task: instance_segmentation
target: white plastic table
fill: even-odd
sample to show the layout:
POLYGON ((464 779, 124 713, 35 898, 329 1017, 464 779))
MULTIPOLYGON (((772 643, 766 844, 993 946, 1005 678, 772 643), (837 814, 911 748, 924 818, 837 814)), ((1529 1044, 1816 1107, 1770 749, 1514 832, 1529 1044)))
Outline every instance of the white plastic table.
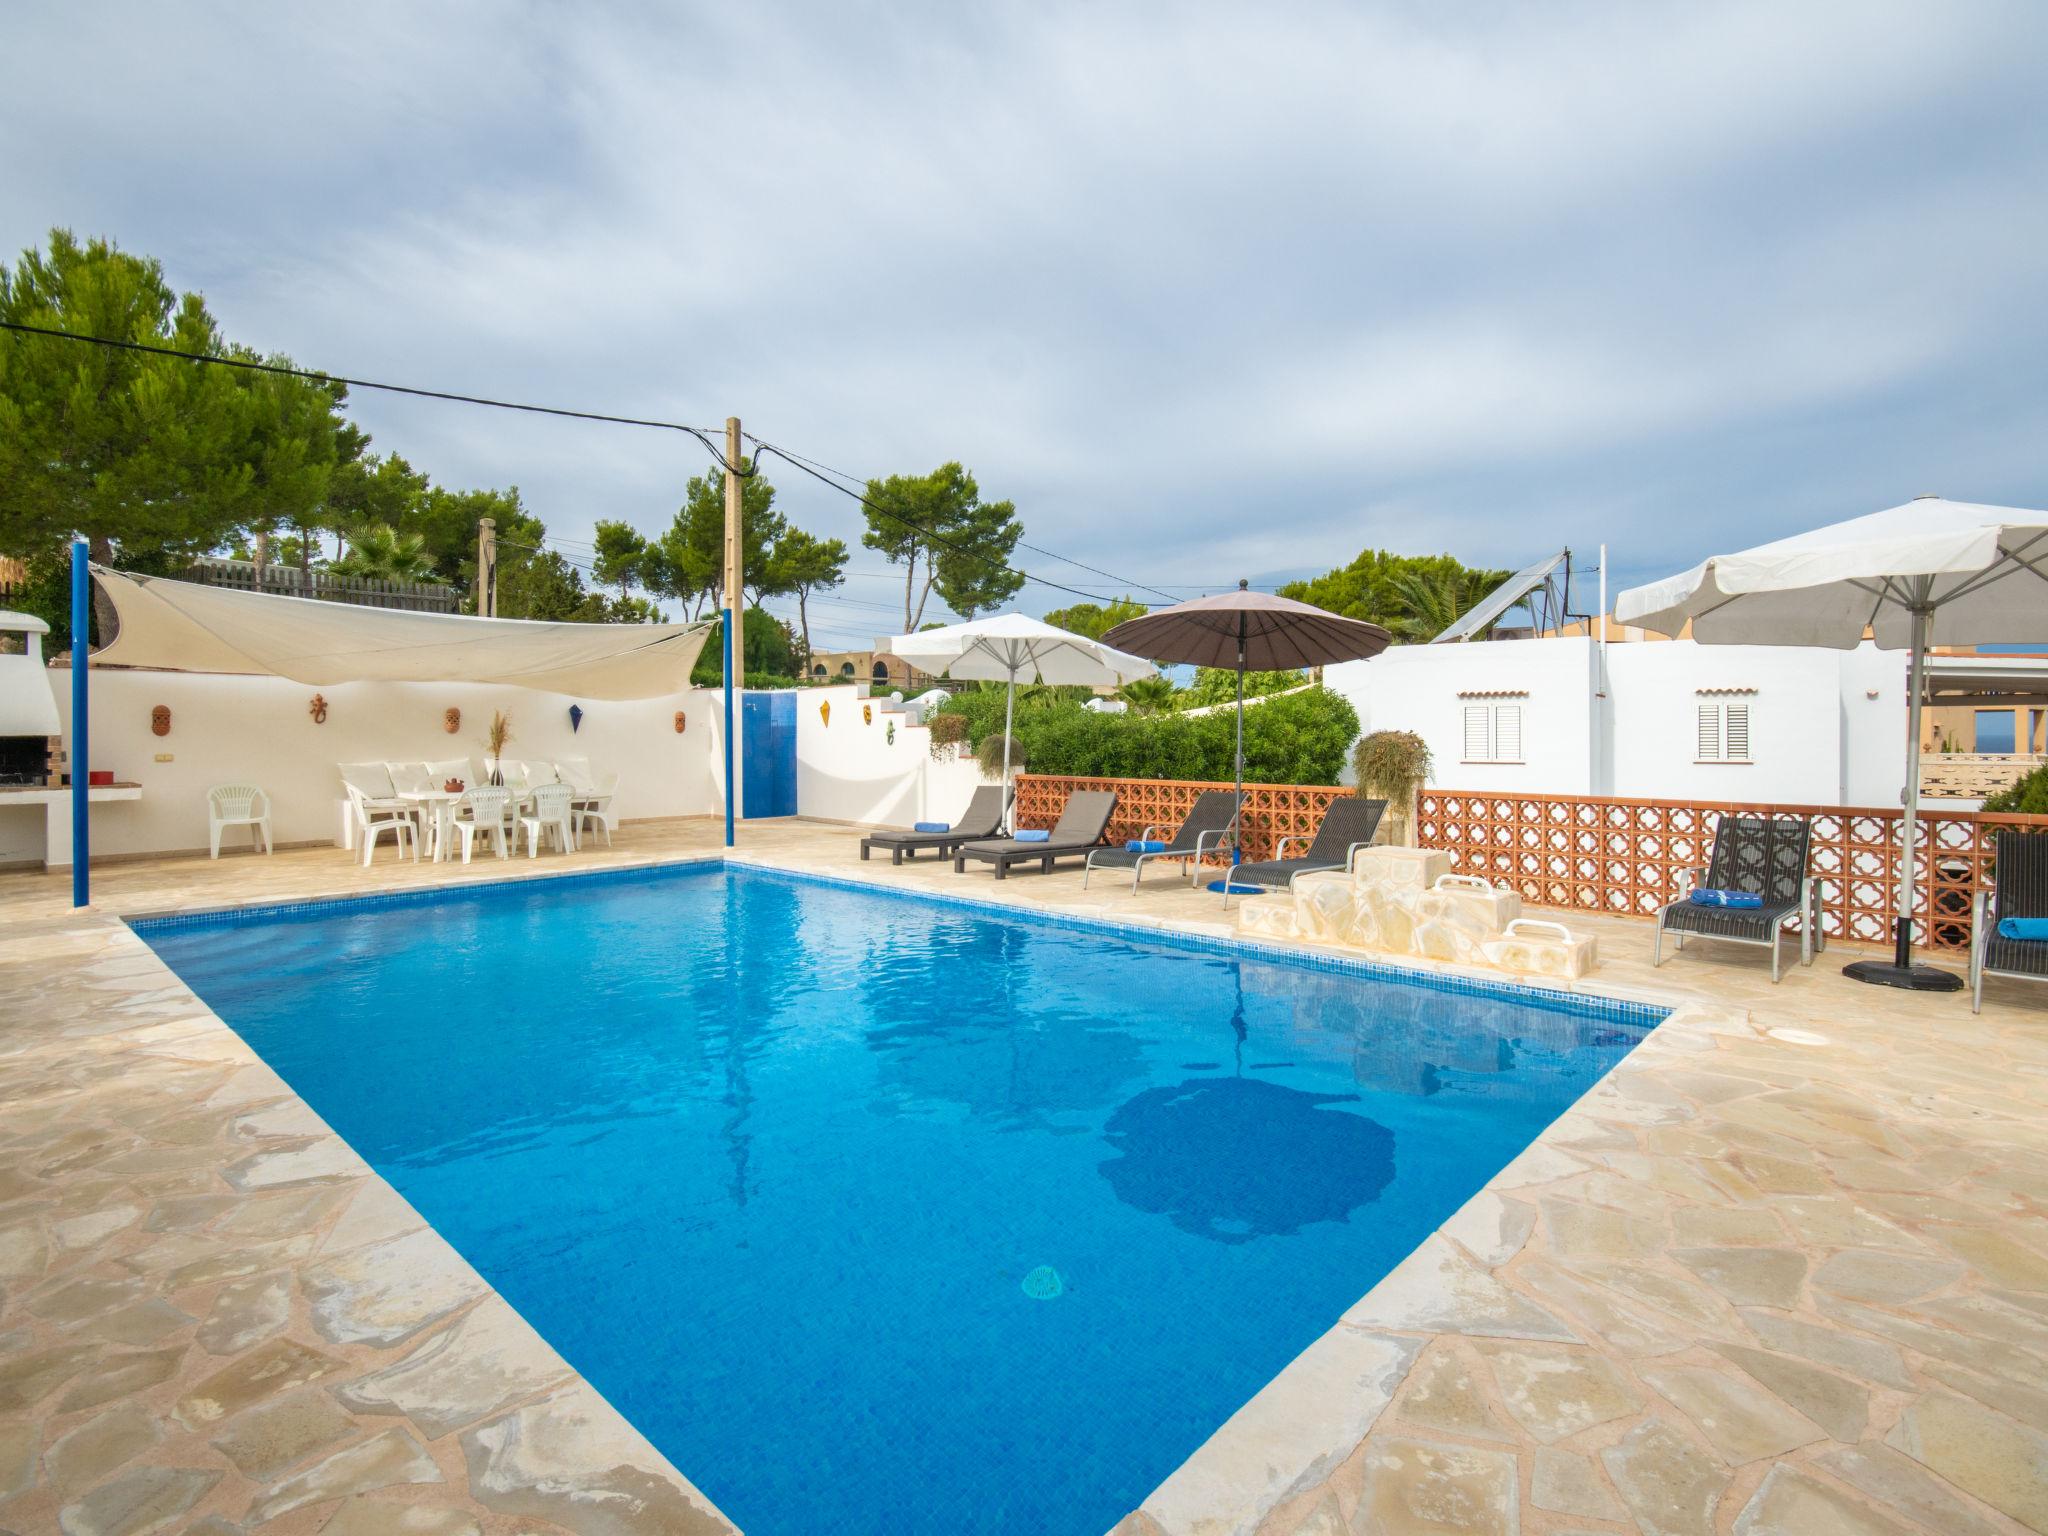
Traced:
POLYGON ((455 807, 461 802, 466 791, 435 790, 399 791, 398 798, 432 810, 433 822, 433 862, 443 862, 448 856, 455 807))

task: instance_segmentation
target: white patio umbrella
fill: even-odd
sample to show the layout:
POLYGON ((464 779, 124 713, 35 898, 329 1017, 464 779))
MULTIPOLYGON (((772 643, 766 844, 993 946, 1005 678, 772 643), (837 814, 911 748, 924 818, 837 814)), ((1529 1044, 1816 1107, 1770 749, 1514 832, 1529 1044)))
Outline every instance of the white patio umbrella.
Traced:
POLYGON ((1926 656, 1929 646, 2036 642, 2048 634, 2048 513, 1922 497, 1900 506, 1704 562, 1687 572, 1619 594, 1616 620, 1675 635, 1691 620, 1693 638, 1705 643, 1793 644, 1852 649, 1870 632, 1881 649, 1909 649, 1909 725, 1894 961, 1852 963, 1845 971, 1859 980, 1921 990, 1956 990, 1963 983, 1949 972, 1910 963, 1920 772, 1920 732, 1926 656))
POLYGON ((1006 822, 1010 781, 1010 747, 1017 680, 1066 685, 1113 686, 1156 674, 1153 663, 1118 651, 1102 643, 1013 612, 878 640, 877 649, 896 656, 916 670, 968 680, 1003 680, 1006 684, 1003 780, 1006 822))

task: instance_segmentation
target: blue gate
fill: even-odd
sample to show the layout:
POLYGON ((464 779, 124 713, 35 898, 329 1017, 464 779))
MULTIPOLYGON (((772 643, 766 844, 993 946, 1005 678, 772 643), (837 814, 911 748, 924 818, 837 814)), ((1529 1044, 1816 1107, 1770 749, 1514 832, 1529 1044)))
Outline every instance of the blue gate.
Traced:
POLYGON ((791 691, 742 693, 742 813, 745 819, 796 815, 797 809, 796 748, 796 694, 791 691))

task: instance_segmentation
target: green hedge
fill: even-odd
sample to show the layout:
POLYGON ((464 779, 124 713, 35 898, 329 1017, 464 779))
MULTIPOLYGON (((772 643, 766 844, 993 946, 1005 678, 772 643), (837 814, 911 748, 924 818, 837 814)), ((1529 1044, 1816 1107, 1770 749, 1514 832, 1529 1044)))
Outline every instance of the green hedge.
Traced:
MULTIPOLYGON (((1017 710, 1014 733, 1025 749, 1029 772, 1089 776, 1231 781, 1235 712, 1227 709, 1201 716, 1109 714, 1090 711, 1075 702, 1063 700, 1017 710)), ((1329 689, 1318 688, 1264 701, 1245 710, 1245 775, 1248 782, 1335 785, 1359 726, 1349 701, 1329 689)), ((972 742, 1002 729, 1004 690, 998 687, 960 692, 943 709, 966 717, 972 742)))
POLYGON ((2048 814, 2048 765, 2033 770, 2007 789, 1985 799, 1980 809, 1989 812, 2028 814, 2048 814))

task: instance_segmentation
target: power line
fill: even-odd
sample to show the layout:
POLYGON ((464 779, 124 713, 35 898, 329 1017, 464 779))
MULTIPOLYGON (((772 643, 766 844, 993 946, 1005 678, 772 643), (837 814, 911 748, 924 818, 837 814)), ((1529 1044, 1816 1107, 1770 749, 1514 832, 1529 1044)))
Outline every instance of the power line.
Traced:
POLYGON ((212 365, 384 392, 534 414, 679 432, 693 437, 709 450, 721 467, 725 466, 724 455, 704 429, 672 422, 502 400, 488 397, 380 382, 240 358, 191 351, 126 340, 96 336, 11 321, 0 321, 0 329, 212 365))
MULTIPOLYGON (((873 503, 868 501, 864 493, 866 482, 853 475, 771 444, 750 433, 744 433, 746 437, 755 443, 758 451, 773 451, 820 480, 872 507, 873 503), (863 492, 856 492, 826 477, 835 475, 840 480, 857 482, 863 486, 863 492)), ((1126 589, 1126 594, 1131 591, 1145 591, 1164 599, 1170 603, 1178 600, 1158 587, 1133 581, 1103 569, 1030 543, 1020 538, 1017 542, 1019 547, 1103 577, 1126 589)), ((1031 580, 1036 580, 1046 585, 1059 585, 1031 575, 1016 567, 1006 567, 1031 580)), ((905 526, 916 527, 896 514, 883 512, 905 526)), ((929 538, 933 537, 929 530, 917 529, 929 538)), ((1060 587, 1072 593, 1078 589, 1060 587)))

